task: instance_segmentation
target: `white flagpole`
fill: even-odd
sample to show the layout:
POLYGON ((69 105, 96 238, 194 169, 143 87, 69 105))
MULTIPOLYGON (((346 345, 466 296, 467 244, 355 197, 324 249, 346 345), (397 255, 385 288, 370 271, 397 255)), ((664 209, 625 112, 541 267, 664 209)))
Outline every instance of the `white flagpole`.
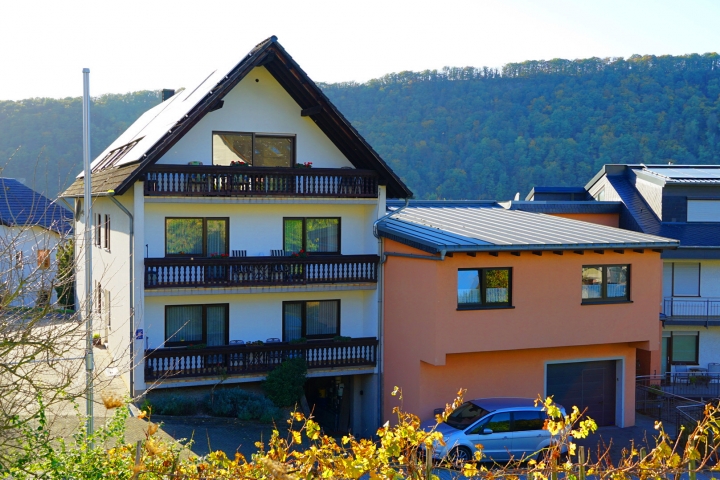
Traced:
MULTIPOLYGON (((92 286, 92 223, 93 222, 91 192, 90 143, 90 121, 89 68, 83 68, 83 150, 84 172, 84 194, 85 226, 83 248, 84 246, 85 270, 85 300, 86 340, 85 358, 86 362, 86 394, 87 436, 92 435, 94 428, 93 408, 94 404, 93 391, 93 374, 94 366, 92 337, 93 333, 92 310, 93 291, 92 286)), ((90 447, 92 448, 92 441, 90 447)))

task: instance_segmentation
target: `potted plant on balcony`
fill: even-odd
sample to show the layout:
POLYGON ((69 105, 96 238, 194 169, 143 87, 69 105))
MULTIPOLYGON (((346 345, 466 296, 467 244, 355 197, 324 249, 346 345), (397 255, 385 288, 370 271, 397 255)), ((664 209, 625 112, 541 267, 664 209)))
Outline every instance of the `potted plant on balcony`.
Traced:
POLYGON ((102 344, 101 335, 98 333, 94 333, 92 339, 92 344, 95 346, 101 346, 102 344))
POLYGON ((306 162, 302 163, 297 163, 295 164, 295 168, 305 168, 307 169, 312 168, 312 162, 306 162))
POLYGON ((309 256, 307 252, 303 249, 302 249, 297 252, 293 252, 290 256, 296 258, 306 258, 309 256))
POLYGON ((246 162, 242 160, 238 160, 236 161, 232 161, 230 162, 230 166, 237 167, 246 167, 250 165, 246 162))

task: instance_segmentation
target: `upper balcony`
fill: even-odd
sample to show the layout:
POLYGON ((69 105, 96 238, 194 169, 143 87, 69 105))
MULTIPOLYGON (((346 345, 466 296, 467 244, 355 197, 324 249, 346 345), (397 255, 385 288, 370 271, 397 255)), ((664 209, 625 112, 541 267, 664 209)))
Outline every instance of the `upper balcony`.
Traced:
POLYGON ((149 196, 235 197, 251 196, 255 197, 272 196, 307 197, 369 198, 378 198, 378 178, 376 172, 370 170, 314 168, 282 168, 239 166, 167 165, 154 165, 147 171, 144 187, 144 195, 149 196))
POLYGON ((303 258, 282 256, 272 257, 229 257, 203 258, 199 257, 173 258, 145 258, 145 289, 178 288, 212 288, 274 286, 302 286, 316 284, 343 284, 376 283, 379 255, 320 255, 303 258))
POLYGON ((663 320, 666 325, 720 325, 720 298, 698 297, 693 298, 683 297, 665 297, 663 303, 663 308, 662 312, 665 318, 663 320))

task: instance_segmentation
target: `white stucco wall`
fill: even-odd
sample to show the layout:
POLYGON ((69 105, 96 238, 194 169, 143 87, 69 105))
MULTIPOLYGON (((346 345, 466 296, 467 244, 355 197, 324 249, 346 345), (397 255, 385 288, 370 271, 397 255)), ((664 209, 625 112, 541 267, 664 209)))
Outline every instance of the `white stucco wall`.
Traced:
POLYGON ((264 341, 268 338, 282 338, 282 301, 340 300, 340 335, 355 337, 377 337, 377 307, 372 308, 375 291, 338 291, 249 294, 205 295, 196 293, 185 297, 148 297, 145 302, 144 325, 148 348, 161 347, 165 339, 164 321, 166 305, 210 304, 229 303, 229 339, 249 341, 260 340, 264 341))
POLYGON ((246 250, 248 256, 270 255, 270 250, 283 248, 283 217, 341 217, 341 251, 343 255, 377 253, 377 241, 372 233, 372 223, 377 217, 377 205, 291 204, 166 204, 147 204, 145 209, 144 227, 147 251, 143 245, 143 253, 152 258, 165 257, 165 217, 229 217, 229 240, 230 250, 246 250))
POLYGON ((224 107, 208 114, 159 160, 159 164, 186 164, 191 161, 202 161, 204 165, 212 165, 212 131, 227 131, 253 133, 296 134, 297 163, 312 162, 315 168, 329 168, 352 167, 352 165, 318 127, 310 117, 300 117, 301 108, 264 67, 256 67, 224 98, 224 107))
MULTIPOLYGON (((126 214, 108 198, 94 198, 92 215, 96 218, 98 214, 110 215, 111 233, 110 250, 95 245, 91 241, 93 292, 99 283, 102 289, 110 292, 110 303, 106 302, 107 297, 103 294, 102 312, 97 313, 97 307, 93 305, 93 331, 101 335, 115 361, 114 365, 119 371, 128 387, 131 363, 129 354, 131 333, 130 316, 130 268, 129 241, 130 221, 126 214)), ((85 264, 82 237, 84 235, 85 211, 76 223, 76 257, 77 261, 76 282, 79 309, 84 312, 85 298, 85 264)), ((132 213, 133 209, 133 192, 131 188, 130 192, 116 198, 132 213)), ((92 299, 94 304, 97 300, 97 292, 92 299)))
POLYGON ((11 302, 11 306, 34 306, 36 302, 38 293, 42 290, 51 290, 51 303, 57 300, 57 294, 52 287, 56 274, 56 259, 57 247, 62 238, 59 233, 36 226, 9 226, 0 225, 0 280, 4 285, 10 295, 17 293, 17 297, 11 302), (38 250, 50 250, 50 268, 44 269, 38 266, 38 250), (22 261, 18 263, 17 253, 22 254, 22 261), (20 289, 21 281, 27 284, 20 289))

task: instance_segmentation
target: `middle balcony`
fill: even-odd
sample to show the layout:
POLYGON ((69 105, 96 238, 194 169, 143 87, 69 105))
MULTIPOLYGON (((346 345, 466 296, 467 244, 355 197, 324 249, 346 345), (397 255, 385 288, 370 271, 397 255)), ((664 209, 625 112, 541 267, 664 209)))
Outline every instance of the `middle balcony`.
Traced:
POLYGON ((322 256, 300 257, 277 256, 265 257, 235 257, 221 256, 215 257, 145 258, 145 289, 180 288, 197 288, 276 286, 292 285, 376 283, 379 255, 323 255, 322 256))

